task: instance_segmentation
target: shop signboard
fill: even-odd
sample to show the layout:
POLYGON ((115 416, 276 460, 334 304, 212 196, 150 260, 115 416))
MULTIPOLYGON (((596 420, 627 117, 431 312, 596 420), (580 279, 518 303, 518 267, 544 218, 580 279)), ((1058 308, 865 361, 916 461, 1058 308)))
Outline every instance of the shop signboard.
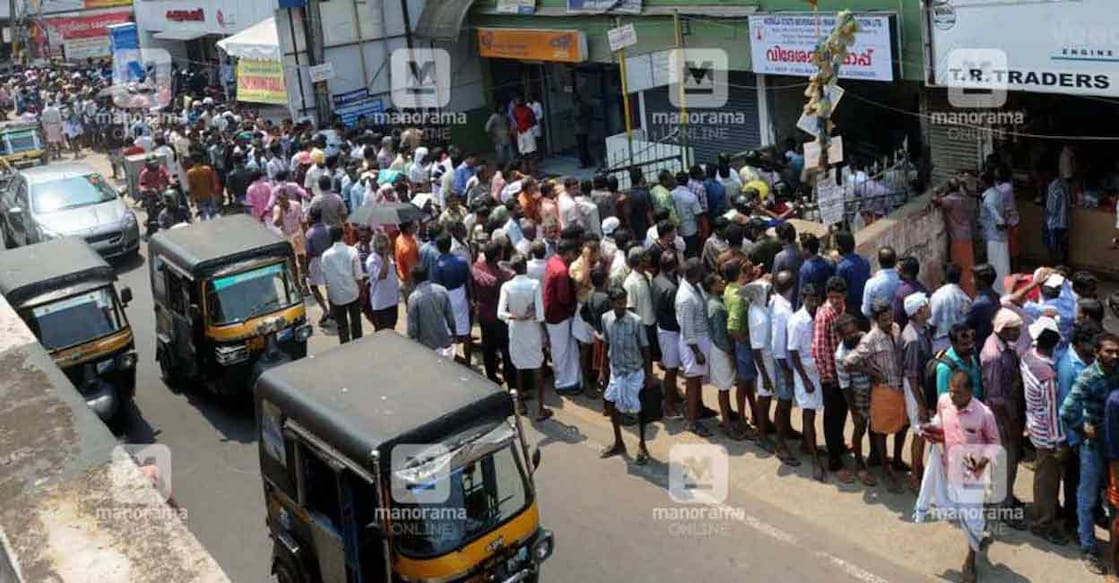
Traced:
POLYGON ((120 7, 132 7, 132 0, 29 0, 28 5, 29 11, 36 14, 51 14, 75 12, 86 10, 120 7))
POLYGON ((505 14, 531 15, 535 13, 535 0, 498 0, 496 9, 498 13, 505 14))
POLYGON ((384 113, 384 101, 380 98, 375 99, 371 97, 367 88, 332 95, 333 112, 340 117, 343 124, 349 127, 355 126, 360 115, 368 118, 376 114, 384 113))
POLYGON ((641 13, 642 5, 642 0, 567 0, 567 13, 624 13, 637 14, 641 13))
POLYGON ((284 79, 282 61, 240 59, 237 65, 237 100, 244 102, 284 105, 288 104, 284 79))
POLYGON ((130 21, 132 14, 130 10, 124 10, 84 16, 58 17, 44 19, 43 23, 52 35, 56 35, 64 41, 80 38, 102 38, 106 40, 106 50, 108 35, 107 28, 112 25, 124 23, 130 21))
POLYGON ((616 52, 633 45, 637 44, 637 36, 634 24, 630 23, 623 26, 608 30, 608 41, 612 52, 616 52))
POLYGON ((315 83, 324 82, 334 78, 335 74, 332 63, 328 61, 317 65, 313 65, 309 67, 309 75, 312 82, 315 83))
POLYGON ((1091 95, 1119 97, 1119 15, 1114 0, 1079 0, 1075 2, 993 2, 989 0, 935 0, 928 9, 928 18, 935 86, 958 86, 979 90, 983 87, 966 85, 971 80, 966 72, 979 71, 980 82, 993 91, 1017 90, 1044 93, 1091 95), (1006 23, 1002 27, 991 23, 1006 23))
MULTIPOLYGON (((818 71, 811 61, 812 54, 821 38, 835 26, 835 14, 819 15, 799 13, 754 15, 749 17, 750 48, 754 73, 808 77, 818 71)), ((849 55, 839 70, 839 78, 872 81, 893 81, 895 68, 890 16, 864 16, 856 15, 860 27, 849 55)))
POLYGON ((582 32, 574 30, 480 28, 478 31, 479 55, 486 58, 499 58, 529 61, 569 62, 573 63, 586 61, 587 55, 586 39, 582 32))

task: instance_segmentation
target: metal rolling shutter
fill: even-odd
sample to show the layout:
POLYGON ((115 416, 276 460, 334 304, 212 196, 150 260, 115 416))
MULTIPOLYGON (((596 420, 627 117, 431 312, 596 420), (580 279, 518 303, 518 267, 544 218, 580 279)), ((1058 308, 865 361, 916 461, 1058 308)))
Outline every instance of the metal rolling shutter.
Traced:
MULTIPOLYGON (((689 118, 709 112, 741 112, 742 123, 705 124, 701 125, 689 123, 688 142, 694 153, 693 162, 699 164, 714 163, 719 153, 733 154, 760 147, 761 141, 758 119, 757 93, 755 88, 756 80, 752 73, 731 71, 729 75, 728 100, 726 105, 718 110, 689 110, 689 118)), ((665 118, 672 119, 677 109, 668 99, 669 86, 662 86, 645 91, 645 103, 649 137, 656 141, 678 143, 678 124, 664 123, 665 118), (657 120, 659 113, 664 116, 657 120)))
POLYGON ((931 172, 932 185, 937 185, 962 170, 978 171, 982 164, 983 154, 983 145, 982 132, 970 127, 951 126, 936 122, 931 115, 935 112, 951 112, 956 111, 948 104, 946 90, 928 90, 928 110, 924 114, 930 116, 926 127, 928 134, 932 167, 931 172))

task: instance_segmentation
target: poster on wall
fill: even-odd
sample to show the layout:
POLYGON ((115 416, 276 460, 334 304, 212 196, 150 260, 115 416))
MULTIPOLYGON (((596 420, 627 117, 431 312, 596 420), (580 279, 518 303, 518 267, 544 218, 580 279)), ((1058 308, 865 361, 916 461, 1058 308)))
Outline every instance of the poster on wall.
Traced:
POLYGON ((1116 33, 1119 29, 1119 16, 1114 0, 1079 0, 1075 2, 1016 2, 1011 4, 981 0, 937 0, 930 3, 928 16, 932 62, 936 86, 948 86, 965 81, 964 71, 972 67, 984 72, 991 90, 1021 90, 1034 92, 1119 97, 1119 46, 1116 33), (1006 26, 991 26, 991 23, 1013 23, 1006 26))
POLYGON ((132 13, 129 9, 88 15, 43 18, 40 24, 33 24, 31 30, 31 38, 40 55, 44 56, 49 53, 53 56, 65 55, 68 60, 83 60, 88 57, 100 58, 110 56, 108 33, 108 26, 129 22, 132 18, 132 13))
POLYGON ((642 5, 641 0, 567 0, 567 13, 620 13, 637 14, 641 13, 642 5))
POLYGON ((531 15, 535 13, 535 0, 498 0, 496 10, 500 14, 510 14, 531 15))
POLYGON ((358 90, 332 95, 333 112, 340 117, 343 124, 347 127, 352 127, 356 124, 359 117, 365 116, 369 122, 371 117, 376 114, 384 113, 384 101, 380 98, 375 99, 371 97, 367 88, 363 88, 358 90))
POLYGON ((287 105, 287 95, 284 81, 282 61, 240 59, 237 65, 237 101, 243 102, 260 103, 279 105, 287 105))
MULTIPOLYGON (((835 26, 835 15, 794 14, 786 15, 769 14, 749 16, 750 48, 754 73, 808 77, 817 72, 810 60, 819 39, 835 26)), ((840 69, 838 78, 874 81, 894 81, 894 54, 889 16, 855 16, 860 27, 849 55, 840 69)))

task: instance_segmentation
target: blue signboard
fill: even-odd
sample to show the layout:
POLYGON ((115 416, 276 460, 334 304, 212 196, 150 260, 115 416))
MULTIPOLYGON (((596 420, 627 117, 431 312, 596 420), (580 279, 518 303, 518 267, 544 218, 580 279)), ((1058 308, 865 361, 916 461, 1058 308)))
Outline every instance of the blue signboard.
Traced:
POLYGON ((108 26, 110 46, 110 52, 113 58, 113 74, 114 82, 118 84, 141 81, 145 78, 145 73, 141 57, 138 28, 134 22, 108 26))
POLYGON ((370 97, 367 87, 354 91, 333 95, 332 100, 334 113, 338 115, 345 126, 350 127, 356 125, 358 117, 365 116, 368 121, 374 121, 369 117, 384 113, 384 104, 383 99, 370 97))

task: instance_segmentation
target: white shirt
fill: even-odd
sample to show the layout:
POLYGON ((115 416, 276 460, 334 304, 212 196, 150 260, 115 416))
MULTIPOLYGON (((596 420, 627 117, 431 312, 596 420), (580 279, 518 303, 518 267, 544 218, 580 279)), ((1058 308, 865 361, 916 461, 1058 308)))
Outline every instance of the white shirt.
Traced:
POLYGON ((347 305, 357 300, 361 294, 358 282, 364 277, 358 251, 342 242, 338 241, 325 251, 321 257, 322 270, 327 290, 328 301, 334 305, 347 305))
POLYGON ((529 105, 534 114, 537 123, 532 128, 534 136, 538 138, 542 137, 543 133, 542 131, 544 111, 541 103, 537 101, 532 101, 529 105))
MULTIPOLYGON (((788 334, 787 349, 791 351, 797 351, 802 366, 806 374, 816 387, 819 391, 819 380, 814 360, 811 356, 811 347, 813 338, 814 324, 812 317, 803 306, 788 320, 788 334)), ((805 391, 801 375, 794 374, 795 387, 800 391, 805 391)))
POLYGON ((374 252, 370 254, 366 262, 366 270, 369 279, 370 301, 370 307, 375 311, 397 306, 399 299, 399 281, 397 276, 395 262, 390 254, 386 259, 374 252), (381 269, 386 260, 388 264, 384 279, 379 279, 381 269))
POLYGON ((750 345, 752 350, 768 350, 771 346, 771 314, 768 306, 758 305, 751 302, 748 308, 747 317, 749 332, 750 345))
POLYGON ((583 224, 583 219, 580 213, 580 209, 575 200, 570 194, 565 193, 557 197, 557 204, 560 216, 560 225, 561 229, 566 228, 573 224, 583 224))
MULTIPOLYGON (((653 225, 647 230, 644 247, 649 248, 656 244, 659 237, 659 234, 656 225, 653 225)), ((686 250, 686 244, 683 238, 677 234, 674 241, 674 245, 677 250, 682 253, 686 250)))
POLYGON ((546 269, 546 260, 533 258, 527 261, 526 266, 526 275, 531 278, 541 282, 543 282, 546 269))
POLYGON ((633 270, 624 280, 623 287, 627 293, 627 307, 640 317, 644 326, 651 326, 656 324, 656 316, 651 297, 651 284, 643 273, 633 270))
POLYGON ((578 196, 575 200, 579 213, 584 219, 583 224, 588 233, 592 234, 599 238, 603 237, 602 226, 597 205, 588 197, 584 196, 578 196))
POLYGON ((772 342, 772 351, 775 359, 786 360, 788 347, 788 322, 793 314, 791 302, 779 294, 773 294, 770 301, 771 332, 772 342))
POLYGON ((497 312, 498 318, 509 324, 509 342, 510 356, 513 364, 519 368, 538 368, 543 365, 543 335, 541 331, 541 324, 544 320, 544 312, 542 292, 542 283, 526 275, 520 274, 502 284, 499 293, 497 312), (529 316, 529 319, 512 319, 513 314, 519 317, 529 316))

